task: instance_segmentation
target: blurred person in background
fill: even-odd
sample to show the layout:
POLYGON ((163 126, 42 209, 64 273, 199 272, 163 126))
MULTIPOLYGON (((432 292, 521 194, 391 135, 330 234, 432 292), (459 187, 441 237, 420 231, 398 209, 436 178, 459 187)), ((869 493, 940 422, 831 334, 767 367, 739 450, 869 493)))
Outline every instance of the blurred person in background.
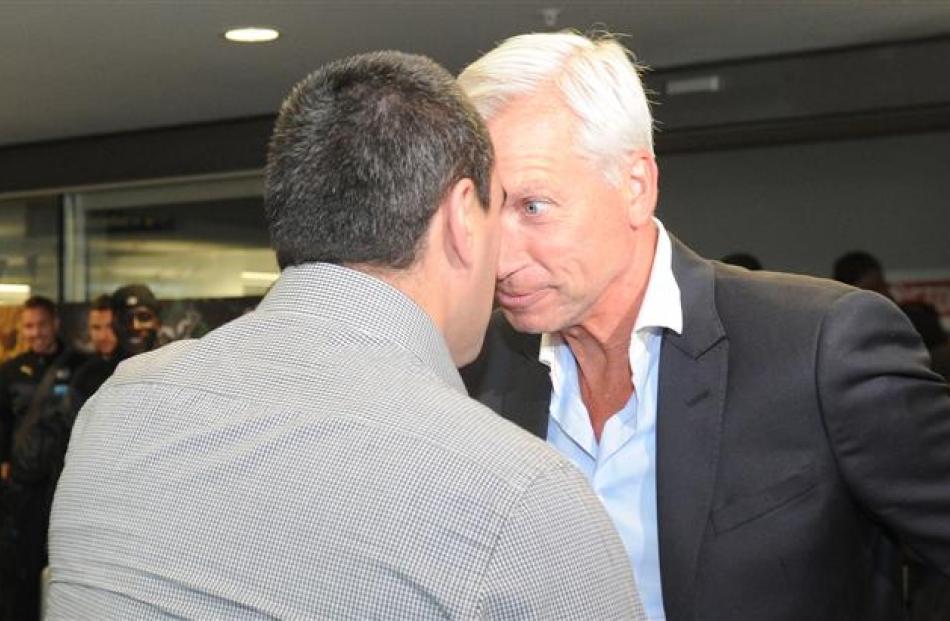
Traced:
POLYGON ((946 379, 950 380, 950 338, 944 329, 937 308, 932 304, 921 301, 901 303, 901 308, 905 313, 920 335, 931 356, 931 367, 946 379))
POLYGON ((41 296, 33 296, 24 303, 19 324, 20 338, 29 349, 0 366, 0 483, 3 487, 6 532, 0 534, 5 540, 6 555, 1 559, 0 610, 10 618, 31 620, 38 618, 39 576, 45 561, 46 522, 52 490, 35 488, 17 458, 16 444, 23 432, 41 412, 61 407, 76 371, 89 357, 65 345, 58 335, 59 323, 56 306, 52 300, 41 296))
POLYGON ((752 271, 757 271, 762 270, 762 264, 755 256, 749 253, 741 252, 737 252, 725 256, 720 260, 724 263, 744 267, 752 271))
POLYGON ((862 289, 873 291, 892 299, 888 284, 885 278, 881 262, 873 255, 865 251, 857 250, 843 254, 834 263, 832 276, 834 280, 862 289))
POLYGON ((47 373, 46 383, 53 376, 57 381, 49 388, 39 384, 38 393, 53 393, 45 399, 34 399, 15 431, 10 455, 11 465, 11 481, 16 507, 14 525, 18 533, 16 564, 21 577, 18 598, 22 605, 16 618, 33 619, 37 614, 30 601, 38 596, 31 585, 38 583, 39 573, 47 562, 47 531, 52 501, 75 418, 84 403, 114 371, 122 360, 154 347, 160 326, 158 301, 146 285, 128 285, 117 289, 113 296, 101 296, 93 302, 87 316, 87 328, 95 353, 90 357, 76 358, 68 372, 61 364, 53 374, 47 373))
POLYGON ((103 294, 95 299, 91 305, 87 315, 87 332, 94 354, 102 359, 110 359, 117 353, 118 341, 113 326, 113 313, 111 296, 103 294))
MULTIPOLYGON (((118 365, 128 357, 154 349, 159 343, 158 335, 161 328, 160 304, 151 289, 143 284, 130 284, 118 288, 110 298, 96 300, 98 306, 108 300, 108 309, 101 305, 100 313, 107 313, 111 318, 111 327, 116 339, 116 346, 111 355, 106 356, 101 354, 84 364, 77 372, 70 388, 70 404, 75 416, 84 404, 113 373, 118 365)), ((100 340, 104 343, 109 339, 103 335, 100 340)))

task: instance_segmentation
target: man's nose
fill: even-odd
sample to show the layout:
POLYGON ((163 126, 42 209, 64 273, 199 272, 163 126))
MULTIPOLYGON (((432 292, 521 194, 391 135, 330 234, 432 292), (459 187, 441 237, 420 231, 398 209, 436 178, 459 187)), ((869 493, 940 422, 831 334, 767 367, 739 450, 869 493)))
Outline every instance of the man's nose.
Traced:
POLYGON ((502 218, 500 230, 500 241, 497 277, 498 281, 503 281, 520 269, 524 262, 524 256, 523 243, 518 234, 517 228, 510 218, 502 218))

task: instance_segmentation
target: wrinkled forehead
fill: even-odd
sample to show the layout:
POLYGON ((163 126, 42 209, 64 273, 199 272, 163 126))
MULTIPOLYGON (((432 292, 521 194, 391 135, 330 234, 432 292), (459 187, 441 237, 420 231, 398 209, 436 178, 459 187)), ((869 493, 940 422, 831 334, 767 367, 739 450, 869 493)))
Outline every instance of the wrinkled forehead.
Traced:
POLYGON ((570 152, 581 155, 583 151, 580 141, 583 127, 581 119, 574 112, 556 93, 545 94, 549 91, 542 91, 513 99, 486 122, 493 142, 497 159, 503 162, 507 157, 524 152, 542 151, 551 154, 570 152))

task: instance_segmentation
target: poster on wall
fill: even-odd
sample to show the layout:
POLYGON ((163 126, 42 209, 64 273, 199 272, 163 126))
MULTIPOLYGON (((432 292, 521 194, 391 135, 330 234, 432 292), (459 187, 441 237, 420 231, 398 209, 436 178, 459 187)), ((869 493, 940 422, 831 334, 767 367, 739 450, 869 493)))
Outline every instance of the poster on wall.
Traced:
POLYGON ((915 302, 922 302, 934 306, 939 314, 944 330, 950 332, 950 271, 935 271, 918 272, 903 271, 899 272, 888 272, 888 280, 893 298, 900 304, 915 302))

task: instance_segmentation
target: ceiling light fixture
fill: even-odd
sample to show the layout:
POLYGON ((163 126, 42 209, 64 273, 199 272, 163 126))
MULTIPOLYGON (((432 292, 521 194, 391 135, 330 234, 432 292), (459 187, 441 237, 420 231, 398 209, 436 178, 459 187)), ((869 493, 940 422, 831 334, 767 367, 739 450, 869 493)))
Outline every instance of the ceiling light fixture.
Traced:
POLYGON ((264 27, 243 27, 228 30, 224 35, 227 40, 240 43, 258 43, 274 41, 281 35, 276 29, 264 27))

